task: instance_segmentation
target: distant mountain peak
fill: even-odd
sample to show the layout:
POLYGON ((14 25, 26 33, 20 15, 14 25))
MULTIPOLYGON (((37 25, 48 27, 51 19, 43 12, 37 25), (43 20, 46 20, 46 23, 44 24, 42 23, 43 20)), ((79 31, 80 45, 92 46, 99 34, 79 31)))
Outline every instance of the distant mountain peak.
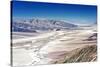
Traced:
POLYGON ((33 32, 37 30, 43 30, 41 31, 47 30, 51 30, 58 29, 56 30, 60 29, 58 30, 63 29, 70 29, 78 27, 77 26, 77 25, 69 23, 65 21, 59 20, 45 19, 31 18, 33 19, 26 19, 22 20, 24 19, 18 20, 16 19, 15 21, 13 18, 12 27, 12 31, 25 32, 33 32))

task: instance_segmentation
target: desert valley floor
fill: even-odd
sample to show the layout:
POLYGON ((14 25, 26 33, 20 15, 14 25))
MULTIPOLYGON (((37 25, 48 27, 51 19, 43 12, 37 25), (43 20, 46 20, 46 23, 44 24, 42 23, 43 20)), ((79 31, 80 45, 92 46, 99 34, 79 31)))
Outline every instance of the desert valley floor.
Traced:
POLYGON ((12 55, 13 59, 12 57, 13 65, 15 67, 27 67, 35 65, 50 64, 56 64, 60 63, 59 64, 63 63, 84 62, 96 61, 97 57, 97 38, 96 40, 97 36, 97 34, 94 30, 88 29, 90 30, 67 30, 51 31, 45 32, 40 34, 36 33, 37 34, 31 33, 25 33, 17 32, 13 32, 12 49, 12 55))

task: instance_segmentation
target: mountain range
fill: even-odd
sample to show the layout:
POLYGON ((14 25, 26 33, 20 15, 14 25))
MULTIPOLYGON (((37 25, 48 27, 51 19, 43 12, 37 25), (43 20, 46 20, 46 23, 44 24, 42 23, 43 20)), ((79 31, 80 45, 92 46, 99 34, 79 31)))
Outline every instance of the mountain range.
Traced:
POLYGON ((69 22, 59 20, 55 20, 41 19, 31 19, 21 20, 17 20, 19 19, 15 20, 13 18, 12 23, 12 31, 17 32, 37 32, 38 30, 42 31, 51 30, 55 30, 68 29, 73 29, 78 27, 78 25, 72 24, 69 22))

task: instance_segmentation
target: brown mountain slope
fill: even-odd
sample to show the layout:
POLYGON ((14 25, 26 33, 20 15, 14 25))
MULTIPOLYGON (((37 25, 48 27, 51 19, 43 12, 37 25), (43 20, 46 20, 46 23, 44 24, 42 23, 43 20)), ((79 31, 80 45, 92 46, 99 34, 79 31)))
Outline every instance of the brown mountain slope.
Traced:
POLYGON ((62 63, 71 63, 84 62, 92 62, 97 60, 97 46, 95 45, 88 45, 90 46, 86 46, 82 48, 78 48, 73 50, 69 52, 64 54, 65 58, 62 59, 54 62, 55 64, 62 63))

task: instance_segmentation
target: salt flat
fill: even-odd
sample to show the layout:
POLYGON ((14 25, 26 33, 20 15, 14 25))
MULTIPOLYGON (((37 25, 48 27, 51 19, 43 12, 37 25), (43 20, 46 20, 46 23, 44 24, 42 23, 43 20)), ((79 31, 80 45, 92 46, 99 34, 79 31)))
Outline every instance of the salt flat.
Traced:
POLYGON ((69 54, 70 52, 79 48, 84 48, 86 46, 96 45, 97 44, 96 37, 97 36, 93 36, 93 34, 97 33, 95 31, 90 29, 91 30, 69 30, 55 31, 51 31, 37 35, 38 36, 34 36, 23 38, 13 39, 12 44, 13 42, 13 48, 12 46, 13 52, 13 66, 18 67, 30 66, 34 65, 47 64, 62 63, 65 61, 65 57, 71 56, 69 54), (93 39, 92 36, 94 37, 93 39), (88 38, 90 38, 91 36, 91 39, 88 38))

